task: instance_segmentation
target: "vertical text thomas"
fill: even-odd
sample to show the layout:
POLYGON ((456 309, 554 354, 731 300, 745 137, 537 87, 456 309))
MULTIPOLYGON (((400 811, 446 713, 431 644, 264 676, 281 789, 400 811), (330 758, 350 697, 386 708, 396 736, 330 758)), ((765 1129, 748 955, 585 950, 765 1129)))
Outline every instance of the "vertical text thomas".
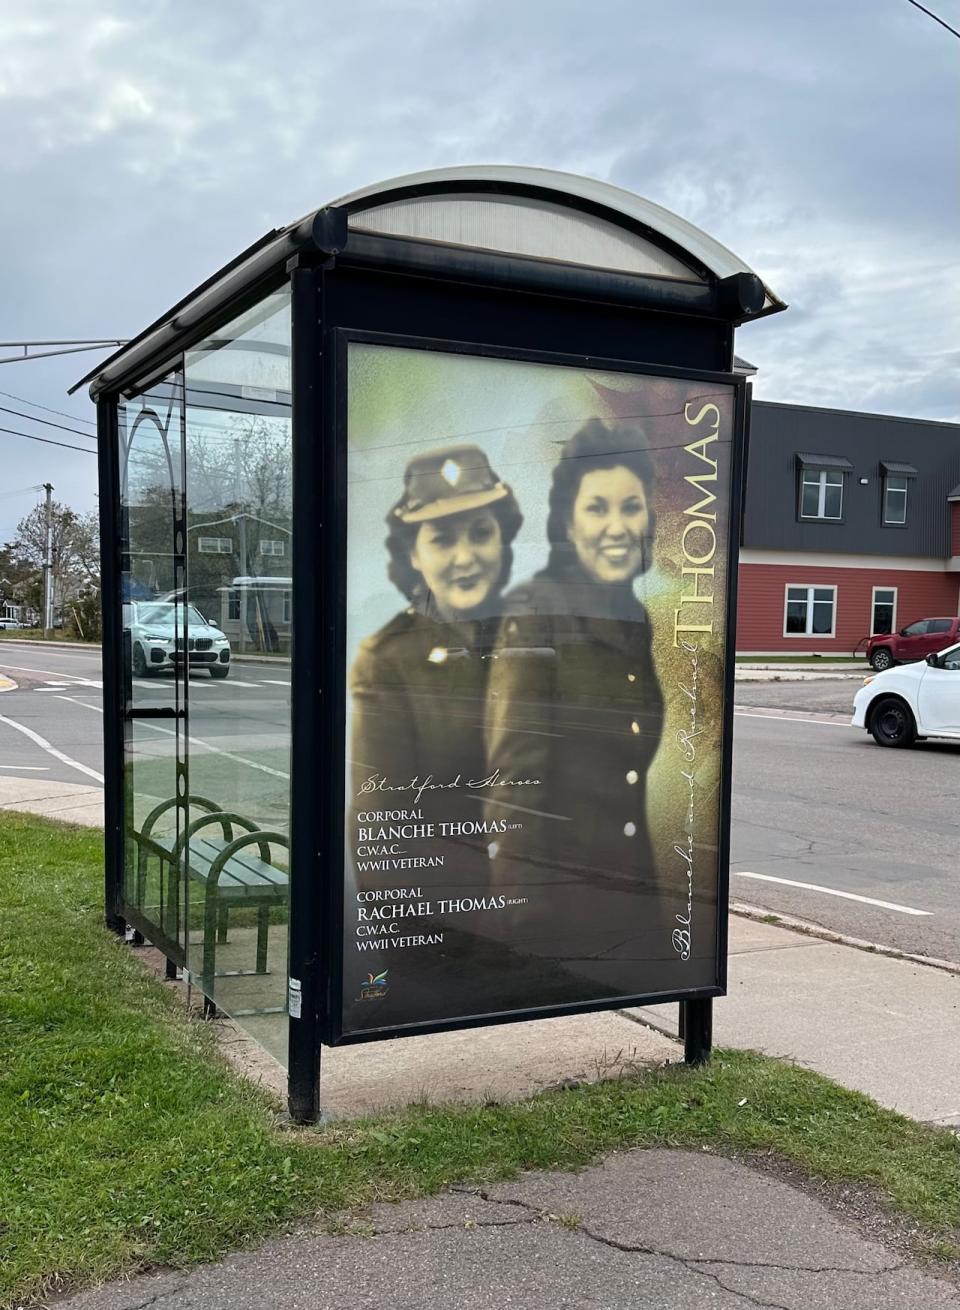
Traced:
POLYGON ((714 593, 715 559, 717 549, 716 510, 709 507, 718 499, 708 484, 716 484, 718 479, 718 462, 712 449, 719 440, 720 412, 716 404, 711 402, 703 405, 696 414, 691 414, 692 405, 689 401, 684 408, 684 421, 692 428, 708 423, 709 431, 684 447, 685 453, 699 461, 696 472, 685 475, 684 480, 700 498, 682 511, 687 518, 681 533, 682 559, 680 604, 674 609, 673 646, 694 634, 712 634, 714 630, 714 593))

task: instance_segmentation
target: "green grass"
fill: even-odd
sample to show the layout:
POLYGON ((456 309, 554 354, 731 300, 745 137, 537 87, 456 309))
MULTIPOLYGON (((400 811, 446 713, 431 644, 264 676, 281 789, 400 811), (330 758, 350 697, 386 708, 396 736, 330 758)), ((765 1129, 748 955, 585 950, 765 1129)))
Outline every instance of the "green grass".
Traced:
POLYGON ((930 1250, 946 1259, 960 1241, 960 1139, 902 1118, 811 1073, 752 1053, 721 1052, 703 1071, 672 1067, 633 1078, 541 1095, 521 1104, 458 1108, 414 1106, 399 1114, 307 1131, 281 1130, 270 1101, 235 1078, 217 1056, 209 1029, 186 1017, 163 984, 145 975, 134 954, 101 928, 101 835, 22 816, 5 816, 0 827, 0 910, 5 925, 0 962, 0 1305, 21 1305, 49 1293, 157 1264, 180 1266, 211 1258, 295 1220, 433 1192, 456 1180, 493 1181, 528 1168, 575 1168, 612 1149, 644 1144, 770 1151, 822 1178, 872 1184, 892 1208, 921 1223, 930 1250))

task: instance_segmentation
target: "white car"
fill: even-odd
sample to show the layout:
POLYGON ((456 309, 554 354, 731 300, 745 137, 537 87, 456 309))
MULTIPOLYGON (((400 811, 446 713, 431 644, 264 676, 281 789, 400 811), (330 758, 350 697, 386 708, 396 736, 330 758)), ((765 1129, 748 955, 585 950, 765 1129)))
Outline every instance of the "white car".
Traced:
POLYGON ((867 679, 854 698, 853 726, 868 730, 880 746, 904 747, 929 736, 960 740, 960 643, 915 663, 890 668, 867 679))
MULTIPOLYGON (((134 676, 143 677, 158 671, 171 669, 182 663, 184 638, 183 630, 184 616, 182 606, 171 601, 140 601, 123 604, 124 627, 130 633, 130 659, 134 676)), ((223 632, 206 621, 194 606, 188 605, 186 609, 186 626, 187 659, 190 668, 207 668, 212 678, 226 678, 229 672, 231 653, 229 641, 223 632)))

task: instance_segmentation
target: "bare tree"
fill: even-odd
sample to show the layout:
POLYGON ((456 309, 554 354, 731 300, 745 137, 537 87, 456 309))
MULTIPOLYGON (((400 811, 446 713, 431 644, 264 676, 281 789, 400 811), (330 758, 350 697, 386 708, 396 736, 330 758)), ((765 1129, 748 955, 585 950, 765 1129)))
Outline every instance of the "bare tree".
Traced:
MULTIPOLYGON (((55 500, 52 504, 52 578, 54 606, 62 606, 67 596, 76 593, 79 588, 99 584, 99 527, 96 513, 80 514, 55 500)), ((44 506, 39 505, 17 524, 16 536, 9 548, 23 565, 40 576, 46 559, 46 523, 44 506)))

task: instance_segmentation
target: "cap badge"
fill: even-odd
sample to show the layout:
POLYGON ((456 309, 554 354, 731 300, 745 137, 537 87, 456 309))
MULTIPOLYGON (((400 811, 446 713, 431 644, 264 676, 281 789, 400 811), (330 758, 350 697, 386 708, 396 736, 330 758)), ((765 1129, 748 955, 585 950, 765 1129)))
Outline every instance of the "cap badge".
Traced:
POLYGON ((440 472, 442 476, 449 485, 455 486, 460 479, 462 471, 461 466, 454 460, 448 458, 441 467, 440 472))

